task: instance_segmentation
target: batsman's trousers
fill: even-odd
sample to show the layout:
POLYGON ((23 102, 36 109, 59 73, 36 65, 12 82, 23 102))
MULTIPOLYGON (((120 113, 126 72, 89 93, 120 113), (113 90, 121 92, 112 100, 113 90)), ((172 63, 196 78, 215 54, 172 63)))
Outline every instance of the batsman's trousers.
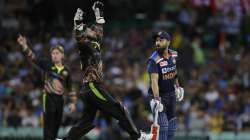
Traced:
MULTIPOLYGON (((177 129, 177 125, 176 110, 176 98, 175 93, 168 93, 161 96, 161 103, 163 104, 164 108, 163 112, 160 112, 158 118, 158 124, 160 125, 160 129, 159 140, 172 140, 174 136, 174 134, 177 129)), ((149 97, 153 98, 152 96, 149 97)))

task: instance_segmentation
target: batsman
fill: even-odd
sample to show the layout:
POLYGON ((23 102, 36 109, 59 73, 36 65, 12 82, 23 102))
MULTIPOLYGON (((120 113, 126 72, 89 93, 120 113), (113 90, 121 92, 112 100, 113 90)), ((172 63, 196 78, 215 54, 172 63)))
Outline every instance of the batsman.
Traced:
POLYGON ((150 82, 149 95, 151 99, 150 105, 154 115, 156 111, 159 112, 158 122, 160 127, 159 136, 154 136, 154 138, 159 138, 159 140, 173 140, 174 134, 177 129, 177 120, 175 112, 176 101, 182 101, 184 94, 184 89, 179 86, 177 75, 176 60, 178 55, 176 51, 172 50, 169 48, 171 40, 170 34, 166 32, 159 32, 154 36, 155 42, 155 50, 152 54, 147 62, 147 70, 150 76, 150 82))

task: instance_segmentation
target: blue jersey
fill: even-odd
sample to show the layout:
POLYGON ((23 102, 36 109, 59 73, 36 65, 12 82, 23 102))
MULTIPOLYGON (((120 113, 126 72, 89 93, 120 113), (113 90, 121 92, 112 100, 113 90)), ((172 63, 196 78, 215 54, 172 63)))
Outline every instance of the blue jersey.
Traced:
MULTIPOLYGON (((163 56, 159 55, 157 51, 153 52, 153 53, 149 59, 148 61, 147 70, 149 74, 154 73, 158 73, 159 75, 158 85, 159 87, 159 92, 160 96, 165 95, 168 93, 173 93, 175 89, 174 87, 176 76, 177 78, 177 72, 176 61, 177 55, 178 55, 176 51, 169 49, 168 50, 168 51, 170 55, 169 59, 163 58, 163 56)), ((151 86, 151 79, 150 82, 149 94, 153 94, 151 86)))

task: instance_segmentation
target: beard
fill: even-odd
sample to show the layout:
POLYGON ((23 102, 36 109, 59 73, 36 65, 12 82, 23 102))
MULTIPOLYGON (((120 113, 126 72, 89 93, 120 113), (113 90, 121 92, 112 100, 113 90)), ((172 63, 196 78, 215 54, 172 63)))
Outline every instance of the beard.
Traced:
POLYGON ((164 52, 166 48, 165 47, 163 48, 157 48, 157 52, 161 55, 163 55, 164 52))

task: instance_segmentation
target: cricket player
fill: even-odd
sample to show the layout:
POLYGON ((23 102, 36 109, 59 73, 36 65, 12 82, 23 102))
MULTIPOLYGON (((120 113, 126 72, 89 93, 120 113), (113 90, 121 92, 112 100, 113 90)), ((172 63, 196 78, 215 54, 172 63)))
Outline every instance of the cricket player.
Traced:
MULTIPOLYGON (((58 131, 61 121, 62 117, 64 100, 63 98, 63 94, 68 90, 71 96, 76 93, 72 90, 71 82, 71 78, 70 73, 68 69, 64 64, 64 50, 63 46, 59 45, 54 46, 50 50, 51 57, 51 61, 48 61, 44 59, 38 58, 28 45, 26 38, 24 36, 20 35, 17 40, 17 41, 22 48, 22 51, 26 57, 34 66, 37 70, 42 73, 43 78, 44 82, 43 97, 43 102, 44 134, 43 139, 46 140, 54 140, 57 136, 58 131)), ((72 99, 72 103, 73 105, 73 101, 72 99)))
POLYGON ((137 129, 132 121, 125 108, 107 92, 103 85, 102 61, 101 54, 101 44, 103 36, 103 27, 102 27, 105 22, 103 15, 104 4, 98 1, 94 3, 92 8, 95 14, 96 19, 96 23, 94 25, 88 26, 84 23, 83 14, 84 14, 82 10, 78 8, 74 18, 74 35, 77 41, 77 45, 79 52, 81 62, 81 66, 83 77, 83 82, 82 89, 80 93, 79 98, 84 102, 84 108, 81 120, 69 131, 68 136, 63 140, 77 140, 79 139, 95 127, 93 123, 97 112, 99 110, 108 114, 117 119, 119 124, 124 130, 128 132, 132 140, 151 140, 152 135, 141 132, 137 129))
POLYGON ((172 139, 177 128, 177 125, 175 113, 176 100, 181 101, 184 96, 184 88, 180 87, 178 82, 177 75, 176 60, 178 55, 176 51, 169 49, 171 38, 168 32, 159 32, 155 37, 155 50, 151 56, 148 61, 147 70, 150 76, 150 83, 149 94, 152 98, 150 105, 153 112, 157 109, 160 113, 159 114, 158 122, 160 126, 160 131, 159 140, 172 140, 172 139))

